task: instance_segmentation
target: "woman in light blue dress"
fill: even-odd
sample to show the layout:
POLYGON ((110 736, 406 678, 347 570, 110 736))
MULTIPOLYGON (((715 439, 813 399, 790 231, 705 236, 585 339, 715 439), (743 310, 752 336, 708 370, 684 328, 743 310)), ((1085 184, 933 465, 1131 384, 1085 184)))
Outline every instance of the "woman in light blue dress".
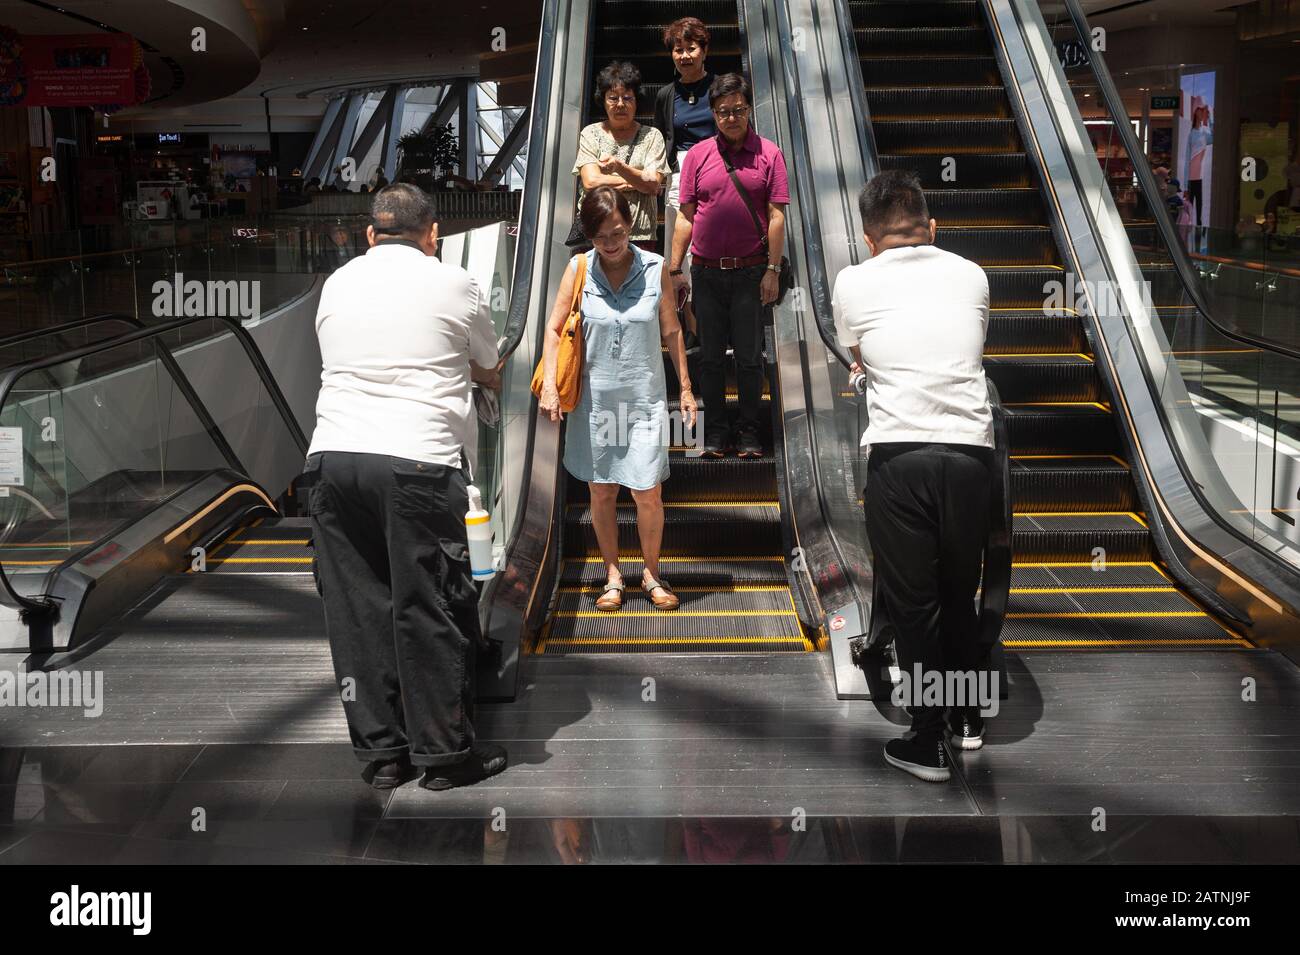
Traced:
MULTIPOLYGON (((564 465, 572 476, 589 484, 593 525, 608 579, 596 607, 610 612, 621 608, 624 585, 619 566, 616 502, 620 486, 629 488, 635 501, 643 561, 642 588, 658 610, 677 609, 678 598, 659 574, 658 562, 664 524, 661 484, 669 475, 668 451, 673 429, 670 425, 661 345, 667 348, 680 380, 681 427, 694 428, 697 408, 690 384, 681 330, 663 257, 630 244, 632 215, 626 197, 607 185, 587 193, 578 212, 584 233, 595 248, 586 253, 587 274, 582 297, 584 352, 581 397, 566 423, 564 465)), ((544 353, 544 380, 538 407, 555 422, 561 418, 555 380, 559 339, 572 299, 576 267, 567 268, 547 328, 544 353)))

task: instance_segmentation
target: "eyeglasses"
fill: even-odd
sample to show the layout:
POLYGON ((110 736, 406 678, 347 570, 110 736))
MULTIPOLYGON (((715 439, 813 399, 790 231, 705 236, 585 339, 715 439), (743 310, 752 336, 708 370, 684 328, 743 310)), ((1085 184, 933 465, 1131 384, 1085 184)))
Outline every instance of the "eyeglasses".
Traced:
POLYGON ((610 105, 619 105, 623 103, 635 104, 636 100, 635 94, 625 94, 621 95, 606 95, 605 102, 610 105))
POLYGON ((712 110, 719 119, 727 120, 743 118, 750 110, 750 106, 746 106, 732 109, 712 110))

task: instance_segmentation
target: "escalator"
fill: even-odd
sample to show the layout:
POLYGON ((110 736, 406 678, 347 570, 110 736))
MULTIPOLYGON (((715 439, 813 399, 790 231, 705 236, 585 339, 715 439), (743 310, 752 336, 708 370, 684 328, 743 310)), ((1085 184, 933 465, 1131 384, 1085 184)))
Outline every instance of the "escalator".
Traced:
MULTIPOLYGON (((803 652, 815 647, 799 617, 786 564, 777 465, 781 432, 773 423, 771 390, 776 384, 776 368, 769 362, 762 412, 765 454, 761 459, 704 459, 691 451, 700 429, 675 435, 670 450, 671 477, 663 484, 664 520, 661 573, 681 598, 678 611, 657 612, 642 592, 635 506, 625 490, 618 504, 620 568, 628 588, 622 610, 608 614, 594 608, 606 575, 591 520, 588 486, 565 475, 560 570, 553 608, 529 649, 536 654, 611 652, 803 652)), ((672 61, 662 42, 663 28, 683 12, 678 4, 643 0, 599 0, 594 4, 589 76, 616 59, 634 63, 644 76, 637 120, 649 124, 656 92, 674 77, 672 61)), ((689 12, 704 19, 711 35, 708 66, 715 74, 742 69, 743 36, 735 2, 712 0, 693 6, 689 12)), ((678 413, 676 370, 664 351, 670 413, 678 413)), ((728 356, 728 416, 736 414, 734 363, 728 356)), ((593 95, 587 95, 588 123, 603 117, 593 95)))
MULTIPOLYGON (((980 263, 988 275, 991 302, 984 368, 1003 398, 1010 436, 1014 566, 1002 643, 1009 648, 1144 648, 1242 647, 1251 645, 1178 584, 1160 559, 1133 475, 1133 449, 1116 425, 1116 393, 1098 371, 1093 338, 1085 317, 1075 310, 1074 283, 1044 201, 1044 184, 1027 148, 1022 122, 1009 99, 983 3, 978 0, 907 2, 854 0, 848 4, 880 168, 917 171, 932 215, 938 222, 937 246, 980 263)), ((1150 256, 1147 261, 1156 306, 1178 305, 1177 286, 1166 263, 1150 256)), ((1151 249, 1152 224, 1142 221, 1129 227, 1135 249, 1151 249)))

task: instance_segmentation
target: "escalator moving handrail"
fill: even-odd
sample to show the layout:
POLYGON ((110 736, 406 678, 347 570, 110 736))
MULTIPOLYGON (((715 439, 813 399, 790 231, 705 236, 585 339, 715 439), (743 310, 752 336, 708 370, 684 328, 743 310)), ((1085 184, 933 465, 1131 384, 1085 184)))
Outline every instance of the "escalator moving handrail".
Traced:
MULTIPOLYGON (((1163 201, 1155 202, 1159 190, 1149 164, 1142 159, 1145 155, 1129 123, 1118 119, 1127 116, 1127 111, 1104 60, 1103 54, 1092 49, 1092 44, 1086 43, 1089 66, 1098 84, 1101 96, 1126 152, 1133 160, 1132 165, 1145 201, 1155 213, 1154 219, 1185 292, 1203 319, 1220 334, 1229 339, 1300 361, 1300 351, 1280 343, 1226 327, 1215 318, 1201 291, 1187 252, 1179 240, 1172 219, 1165 213, 1163 201)), ((1064 0, 1079 39, 1092 36, 1085 16, 1076 0, 1064 0)))
POLYGON ((525 172, 525 182, 519 217, 518 241, 516 246, 511 299, 499 354, 500 360, 506 360, 521 343, 527 325, 529 308, 533 293, 533 274, 545 160, 543 149, 552 106, 551 97, 560 0, 546 0, 539 37, 533 99, 529 113, 529 132, 528 147, 530 155, 525 172), (531 228, 523 228, 524 223, 531 223, 531 228))
MULTIPOLYGON (((803 233, 808 284, 812 293, 812 309, 815 325, 826 349, 847 369, 852 365, 851 357, 833 332, 834 322, 828 328, 823 319, 832 313, 830 280, 824 269, 825 257, 821 237, 822 231, 810 165, 806 160, 813 155, 805 133, 802 101, 798 93, 799 85, 794 57, 782 57, 781 61, 785 72, 784 87, 792 150, 798 161, 793 163, 800 196, 813 197, 813 202, 801 203, 799 212, 808 224, 803 233)), ((777 0, 774 4, 778 28, 786 38, 792 35, 791 24, 783 0, 777 0)))
POLYGON ((0 348, 7 347, 27 341, 71 331, 101 323, 119 321, 133 326, 137 329, 147 327, 135 317, 124 313, 105 313, 100 315, 84 317, 55 325, 22 332, 0 339, 0 348))
MULTIPOLYGON (((176 382, 226 458, 237 470, 244 471, 207 409, 193 392, 191 386, 168 347, 162 342, 161 336, 199 323, 212 321, 212 316, 181 318, 164 324, 148 327, 76 349, 9 367, 0 372, 0 414, 5 407, 16 384, 31 373, 95 355, 114 348, 152 339, 155 350, 174 376, 176 382)), ((244 349, 290 431, 291 436, 302 454, 306 454, 308 443, 254 341, 236 318, 218 317, 233 333, 244 349)), ((9 606, 17 608, 24 614, 49 610, 52 606, 48 600, 35 599, 18 594, 0 563, 0 584, 9 606)))

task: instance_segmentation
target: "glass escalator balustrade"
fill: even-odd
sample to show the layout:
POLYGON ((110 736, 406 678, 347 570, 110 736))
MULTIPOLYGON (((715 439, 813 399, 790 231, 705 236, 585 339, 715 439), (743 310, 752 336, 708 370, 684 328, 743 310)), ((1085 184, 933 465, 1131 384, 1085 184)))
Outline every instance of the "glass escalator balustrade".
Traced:
MULTIPOLYGON (((1145 308, 1129 308, 1127 315, 1160 382, 1158 395, 1164 419, 1180 430, 1178 450, 1201 495, 1222 519, 1246 536, 1300 568, 1300 407, 1300 241, 1273 233, 1274 222, 1246 223, 1232 231, 1194 225, 1175 208, 1146 198, 1137 171, 1149 165, 1146 155, 1132 155, 1118 124, 1132 120, 1110 113, 1092 58, 1083 54, 1078 27, 1065 3, 1018 0, 1024 16, 1041 20, 1057 52, 1074 49, 1076 55, 1056 58, 1069 94, 1062 116, 1095 157, 1091 213, 1102 223, 1113 215, 1121 222, 1141 278, 1145 308), (1187 257, 1196 278, 1193 291, 1182 284, 1173 257, 1187 257), (1168 246, 1155 216, 1168 217, 1177 245, 1168 246)), ((1177 191, 1155 180, 1171 197, 1177 191)))

